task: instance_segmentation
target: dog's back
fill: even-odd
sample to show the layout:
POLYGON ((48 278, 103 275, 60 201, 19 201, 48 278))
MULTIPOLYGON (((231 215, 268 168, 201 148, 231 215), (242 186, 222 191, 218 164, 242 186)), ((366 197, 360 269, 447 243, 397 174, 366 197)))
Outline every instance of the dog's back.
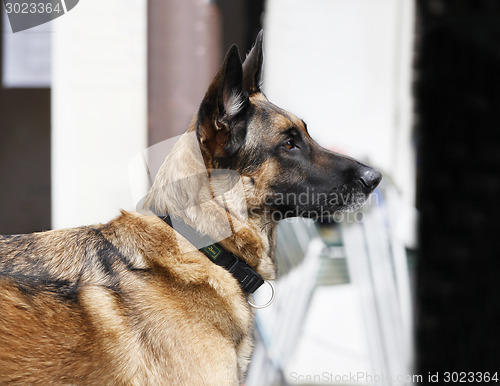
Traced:
MULTIPOLYGON (((237 359, 234 353, 235 340, 240 344, 250 328, 250 315, 246 312, 235 314, 232 310, 246 309, 245 300, 240 294, 237 282, 232 288, 226 284, 228 272, 210 262, 198 252, 179 255, 174 231, 158 218, 124 212, 120 217, 104 225, 46 232, 30 235, 1 236, 0 242, 0 383, 67 383, 102 384, 129 383, 135 384, 162 383, 223 384, 227 379, 236 378, 237 359), (219 292, 208 284, 207 275, 214 286, 220 286, 219 292), (227 369, 227 363, 233 363, 235 369, 227 369), (212 374, 205 374, 208 367, 213 368, 212 374), (207 367, 205 362, 218 358, 207 367), (210 315, 206 314, 208 308, 214 310, 210 315)), ((249 342, 245 354, 250 352, 249 342)))

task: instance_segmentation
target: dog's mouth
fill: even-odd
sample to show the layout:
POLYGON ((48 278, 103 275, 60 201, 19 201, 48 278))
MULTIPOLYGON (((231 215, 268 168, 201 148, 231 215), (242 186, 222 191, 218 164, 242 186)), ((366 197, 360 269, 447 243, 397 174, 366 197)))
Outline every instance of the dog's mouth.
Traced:
POLYGON ((351 212, 359 209, 367 203, 371 195, 372 189, 364 189, 360 190, 355 187, 346 184, 333 190, 328 195, 326 200, 318 205, 317 210, 307 211, 303 211, 301 214, 302 217, 317 217, 321 218, 334 216, 339 213, 351 212))
POLYGON ((356 174, 350 178, 350 181, 346 182, 341 185, 337 185, 326 194, 324 200, 320 202, 316 210, 311 211, 305 210, 299 215, 303 217, 330 217, 340 213, 350 212, 358 210, 368 202, 373 192, 380 182, 382 178, 382 174, 377 170, 369 167, 363 166, 356 174), (320 212, 317 216, 315 212, 320 212))
POLYGON ((294 217, 302 217, 314 219, 318 219, 334 217, 342 213, 356 211, 366 204, 373 192, 380 182, 382 177, 381 173, 374 169, 364 166, 362 168, 358 168, 355 172, 351 172, 341 180, 332 184, 324 183, 319 187, 306 184, 289 184, 285 188, 273 190, 265 199, 265 205, 271 213, 273 218, 279 220, 294 217))
POLYGON ((301 217, 313 219, 317 219, 334 217, 341 213, 356 211, 365 205, 369 199, 373 190, 370 186, 366 186, 360 181, 353 184, 345 184, 339 187, 334 188, 329 192, 303 192, 298 194, 276 195, 272 195, 272 200, 267 202, 269 207, 273 208, 273 218, 277 218, 281 219, 293 217, 301 217), (281 196, 287 200, 280 201, 281 196))
POLYGON ((341 190, 337 191, 331 193, 331 197, 329 203, 335 212, 348 212, 357 210, 364 206, 369 199, 371 191, 367 193, 363 190, 361 191, 354 188, 346 188, 341 190))

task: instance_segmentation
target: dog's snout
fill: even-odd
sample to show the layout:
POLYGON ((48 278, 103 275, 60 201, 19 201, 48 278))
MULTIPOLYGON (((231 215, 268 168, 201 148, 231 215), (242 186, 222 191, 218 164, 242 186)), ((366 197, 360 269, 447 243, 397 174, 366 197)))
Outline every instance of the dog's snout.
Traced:
POLYGON ((377 187, 380 182, 382 178, 382 174, 378 170, 370 168, 367 168, 361 172, 359 179, 362 185, 372 191, 377 187))

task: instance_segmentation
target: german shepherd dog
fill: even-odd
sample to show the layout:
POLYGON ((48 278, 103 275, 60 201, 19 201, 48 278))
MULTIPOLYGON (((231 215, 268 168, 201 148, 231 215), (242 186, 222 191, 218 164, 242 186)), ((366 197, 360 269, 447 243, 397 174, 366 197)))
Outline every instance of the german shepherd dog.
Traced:
POLYGON ((314 217, 359 206, 380 182, 381 173, 350 158, 326 150, 312 140, 303 120, 269 102, 260 89, 263 58, 261 32, 242 65, 236 45, 229 49, 186 134, 180 138, 162 165, 140 211, 126 212, 105 224, 22 235, 0 236, 0 384, 33 384, 236 385, 243 382, 252 348, 253 311, 240 283, 231 271, 215 263, 165 221, 165 216, 181 221, 201 234, 216 240, 221 248, 237 257, 267 281, 276 278, 273 257, 276 225, 280 219, 293 216, 314 217), (307 202, 290 199, 301 194, 318 197, 307 202))

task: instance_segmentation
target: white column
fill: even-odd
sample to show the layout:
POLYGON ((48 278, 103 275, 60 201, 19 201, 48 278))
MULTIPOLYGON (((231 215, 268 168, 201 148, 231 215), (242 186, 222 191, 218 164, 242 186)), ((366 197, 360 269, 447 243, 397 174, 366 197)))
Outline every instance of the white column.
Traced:
POLYGON ((57 228, 75 226, 107 221, 119 214, 119 209, 134 209, 128 170, 130 159, 147 147, 146 88, 146 54, 147 50, 146 31, 146 0, 85 0, 78 3, 76 7, 63 16, 53 21, 52 86, 52 227, 57 228))

